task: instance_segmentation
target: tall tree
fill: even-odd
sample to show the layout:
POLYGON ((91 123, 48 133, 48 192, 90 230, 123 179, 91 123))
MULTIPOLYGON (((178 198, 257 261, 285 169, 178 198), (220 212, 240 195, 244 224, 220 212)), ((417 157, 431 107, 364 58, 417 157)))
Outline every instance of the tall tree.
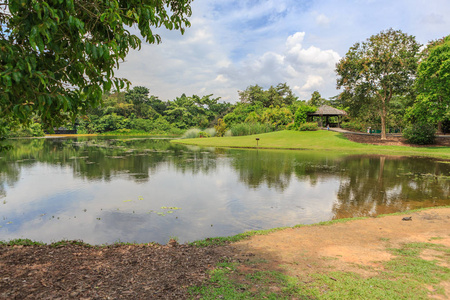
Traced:
POLYGON ((442 39, 431 42, 423 52, 423 59, 419 65, 416 83, 417 101, 414 108, 416 115, 426 116, 428 120, 438 124, 438 131, 442 131, 442 123, 450 110, 450 35, 442 39))
POLYGON ((114 84, 117 90, 127 85, 128 80, 114 77, 114 70, 131 49, 141 48, 141 39, 128 30, 135 25, 147 43, 160 43, 161 37, 151 32, 153 28, 164 27, 184 32, 184 27, 190 26, 188 18, 191 14, 190 0, 4 0, 0 4, 0 118, 14 120, 26 124, 33 114, 37 114, 48 127, 53 127, 67 113, 74 117, 79 113, 84 113, 88 107, 98 105, 101 101, 102 92, 111 90, 114 84))
POLYGON ((308 105, 312 106, 319 107, 325 104, 326 102, 326 101, 321 95, 318 91, 314 91, 311 95, 311 99, 308 101, 308 105))
POLYGON ((243 91, 238 92, 242 103, 247 103, 253 105, 260 103, 263 107, 278 106, 291 105, 298 99, 293 93, 289 86, 285 83, 279 83, 276 87, 272 86, 267 90, 264 90, 260 85, 249 86, 243 91))
POLYGON ((346 92, 351 94, 361 101, 372 102, 373 107, 377 109, 381 119, 381 139, 386 140, 386 119, 388 111, 389 103, 394 95, 401 95, 412 89, 415 75, 417 70, 418 58, 418 52, 421 45, 416 41, 414 36, 407 35, 399 30, 388 29, 370 37, 366 42, 354 44, 343 58, 336 64, 336 71, 338 76, 337 83, 337 88, 344 88, 346 92))

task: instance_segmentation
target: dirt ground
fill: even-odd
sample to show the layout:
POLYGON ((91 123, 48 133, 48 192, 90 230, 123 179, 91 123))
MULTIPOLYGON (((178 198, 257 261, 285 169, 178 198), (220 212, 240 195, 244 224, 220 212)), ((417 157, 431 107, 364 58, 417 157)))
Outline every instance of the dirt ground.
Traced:
MULTIPOLYGON (((378 145, 391 145, 400 146, 423 147, 430 147, 429 145, 424 146, 408 144, 403 137, 399 136, 395 136, 389 135, 387 136, 387 140, 382 140, 379 134, 368 135, 348 133, 343 134, 350 140, 355 142, 371 144, 378 145)), ((444 137, 436 137, 436 145, 431 145, 431 147, 435 146, 450 146, 450 135, 444 137)))
POLYGON ((358 265, 382 268, 382 262, 389 260, 393 257, 386 249, 387 245, 396 248, 403 244, 415 242, 437 243, 450 247, 450 208, 440 208, 421 211, 406 215, 396 215, 352 221, 325 226, 308 226, 283 230, 266 235, 260 235, 231 245, 240 253, 252 253, 273 263, 272 268, 282 265, 287 266, 286 270, 293 275, 322 271, 332 265, 338 270, 355 272, 365 275, 372 275, 365 269, 356 266, 358 265), (404 221, 403 217, 411 217, 411 221, 404 221))
MULTIPOLYGON (((243 241, 220 247, 214 246, 203 248, 185 245, 179 245, 173 241, 167 245, 126 245, 103 247, 90 247, 74 244, 57 247, 43 246, 0 246, 0 299, 182 299, 189 298, 188 287, 199 285, 208 277, 208 272, 220 261, 227 260, 242 262, 248 260, 267 262, 263 264, 240 264, 240 271, 246 273, 262 267, 268 270, 277 270, 299 278, 306 278, 309 274, 326 272, 331 267, 338 271, 349 271, 358 273, 364 276, 371 276, 374 270, 383 269, 382 262, 393 258, 386 248, 399 246, 405 243, 417 242, 438 243, 450 247, 450 207, 426 210, 409 214, 359 220, 322 226, 308 226, 279 231, 266 235, 255 236, 243 241), (411 217, 412 221, 403 221, 402 217, 411 217), (360 268, 368 265, 372 268, 360 268)), ((450 283, 443 283, 446 295, 450 295, 450 283)), ((437 259, 432 253, 424 253, 424 259, 437 259)), ((448 267, 448 262, 442 261, 448 267)))
POLYGON ((168 245, 118 245, 106 247, 89 247, 75 244, 71 244, 57 247, 43 246, 0 246, 0 299, 155 299, 186 299, 189 295, 187 289, 190 286, 200 285, 206 279, 208 270, 213 268, 220 260, 227 259, 228 247, 220 247, 199 248, 192 246, 180 245, 173 242, 168 245))

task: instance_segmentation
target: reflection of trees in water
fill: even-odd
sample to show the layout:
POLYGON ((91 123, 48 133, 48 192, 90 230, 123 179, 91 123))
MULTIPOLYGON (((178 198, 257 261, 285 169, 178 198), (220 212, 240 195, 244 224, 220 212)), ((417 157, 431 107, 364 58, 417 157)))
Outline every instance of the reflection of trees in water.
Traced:
POLYGON ((93 139, 81 138, 77 139, 27 139, 13 141, 13 147, 11 151, 4 153, 4 157, 0 160, 1 167, 0 172, 0 196, 5 194, 5 185, 8 179, 11 184, 19 179, 21 168, 26 167, 31 167, 39 162, 61 167, 70 167, 73 171, 75 177, 91 180, 103 180, 108 181, 115 176, 125 176, 130 179, 140 182, 148 180, 151 173, 156 172, 161 165, 169 163, 182 172, 191 172, 195 174, 199 172, 207 173, 216 168, 216 154, 212 152, 188 151, 185 146, 173 144, 166 140, 150 139, 125 139, 97 138, 93 139))
POLYGON ((0 199, 6 196, 6 186, 12 187, 19 179, 20 177, 20 171, 17 165, 15 164, 6 163, 3 159, 0 159, 0 199))
POLYGON ((354 156, 346 157, 328 153, 315 153, 304 151, 283 151, 213 150, 191 149, 162 140, 140 139, 34 139, 13 141, 15 146, 0 159, 0 197, 5 197, 5 186, 10 186, 19 180, 22 168, 31 167, 38 162, 63 167, 69 167, 74 171, 74 176, 89 180, 111 180, 112 177, 121 176, 140 182, 149 180, 151 175, 163 167, 174 168, 177 172, 195 174, 208 174, 217 169, 218 164, 229 161, 238 175, 240 181, 252 188, 257 188, 264 184, 282 193, 291 183, 293 174, 299 180, 314 186, 319 182, 331 179, 340 180, 340 184, 337 194, 337 201, 333 207, 335 218, 386 213, 421 206, 427 200, 427 206, 449 204, 450 200, 450 164, 436 162, 431 159, 354 156))
POLYGON ((267 184, 268 188, 274 188, 278 190, 283 191, 289 186, 291 178, 293 166, 293 157, 291 153, 282 152, 260 151, 231 151, 232 157, 231 164, 238 173, 240 182, 243 182, 252 188, 256 188, 263 184, 267 184))
POLYGON ((362 157, 350 157, 341 164, 345 171, 341 175, 341 182, 337 196, 338 202, 333 205, 334 218, 338 219, 347 217, 375 215, 396 211, 400 211, 423 206, 425 200, 427 206, 448 204, 450 195, 450 181, 448 177, 450 170, 450 164, 437 163, 430 159, 408 158, 362 157))

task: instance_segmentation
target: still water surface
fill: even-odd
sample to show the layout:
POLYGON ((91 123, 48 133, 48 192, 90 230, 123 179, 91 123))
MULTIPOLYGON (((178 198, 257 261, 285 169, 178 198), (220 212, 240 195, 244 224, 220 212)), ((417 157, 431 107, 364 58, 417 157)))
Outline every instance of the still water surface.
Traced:
POLYGON ((374 215, 416 208, 450 204, 450 163, 426 158, 365 156, 344 156, 330 152, 231 150, 188 147, 172 144, 168 140, 156 139, 103 137, 99 138, 14 140, 13 149, 0 157, 0 240, 24 238, 51 243, 63 239, 78 239, 93 244, 124 242, 155 242, 166 243, 170 237, 177 237, 181 243, 216 236, 227 236, 250 230, 315 223, 339 218, 374 215))

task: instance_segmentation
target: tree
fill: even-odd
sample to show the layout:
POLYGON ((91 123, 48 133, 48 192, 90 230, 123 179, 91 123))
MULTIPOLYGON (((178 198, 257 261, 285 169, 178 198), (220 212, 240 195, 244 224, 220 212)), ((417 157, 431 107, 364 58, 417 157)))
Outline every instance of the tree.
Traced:
POLYGON ((308 105, 312 106, 319 107, 325 104, 326 102, 326 101, 321 95, 318 91, 314 91, 311 95, 311 99, 308 101, 308 105))
POLYGON ((240 101, 243 103, 247 103, 251 105, 254 105, 258 103, 261 103, 263 107, 278 106, 292 105, 297 99, 290 88, 286 83, 280 83, 275 87, 271 86, 268 90, 264 90, 260 85, 249 86, 243 91, 239 91, 240 101))
POLYGON ((338 76, 337 83, 337 88, 344 88, 346 92, 350 94, 359 101, 370 102, 373 108, 377 109, 381 119, 381 139, 386 140, 386 119, 388 111, 389 103, 394 95, 401 95, 412 89, 413 84, 418 62, 418 51, 421 45, 415 41, 415 36, 410 36, 398 30, 389 29, 371 37, 365 42, 354 44, 347 53, 336 65, 336 71, 338 76))
POLYGON ((125 100, 130 103, 134 103, 132 104, 137 105, 143 104, 149 102, 149 96, 148 98, 149 90, 149 89, 145 87, 141 86, 137 86, 125 93, 125 100))
POLYGON ((191 15, 190 0, 53 0, 4 0, 0 5, 0 106, 1 118, 26 124, 34 113, 49 127, 55 126, 68 114, 72 117, 101 102, 102 92, 108 92, 115 86, 118 90, 129 84, 128 80, 114 77, 114 70, 125 57, 130 49, 138 49, 141 45, 140 38, 128 30, 135 25, 147 43, 160 43, 160 36, 152 32, 152 28, 164 27, 170 30, 178 30, 182 33, 190 24, 187 18, 191 15))
POLYGON ((414 108, 416 115, 420 115, 427 118, 428 120, 438 124, 438 131, 442 132, 442 123, 447 116, 450 109, 450 35, 440 40, 431 42, 428 47, 424 49, 423 54, 424 58, 419 65, 418 70, 416 83, 417 101, 414 108))

